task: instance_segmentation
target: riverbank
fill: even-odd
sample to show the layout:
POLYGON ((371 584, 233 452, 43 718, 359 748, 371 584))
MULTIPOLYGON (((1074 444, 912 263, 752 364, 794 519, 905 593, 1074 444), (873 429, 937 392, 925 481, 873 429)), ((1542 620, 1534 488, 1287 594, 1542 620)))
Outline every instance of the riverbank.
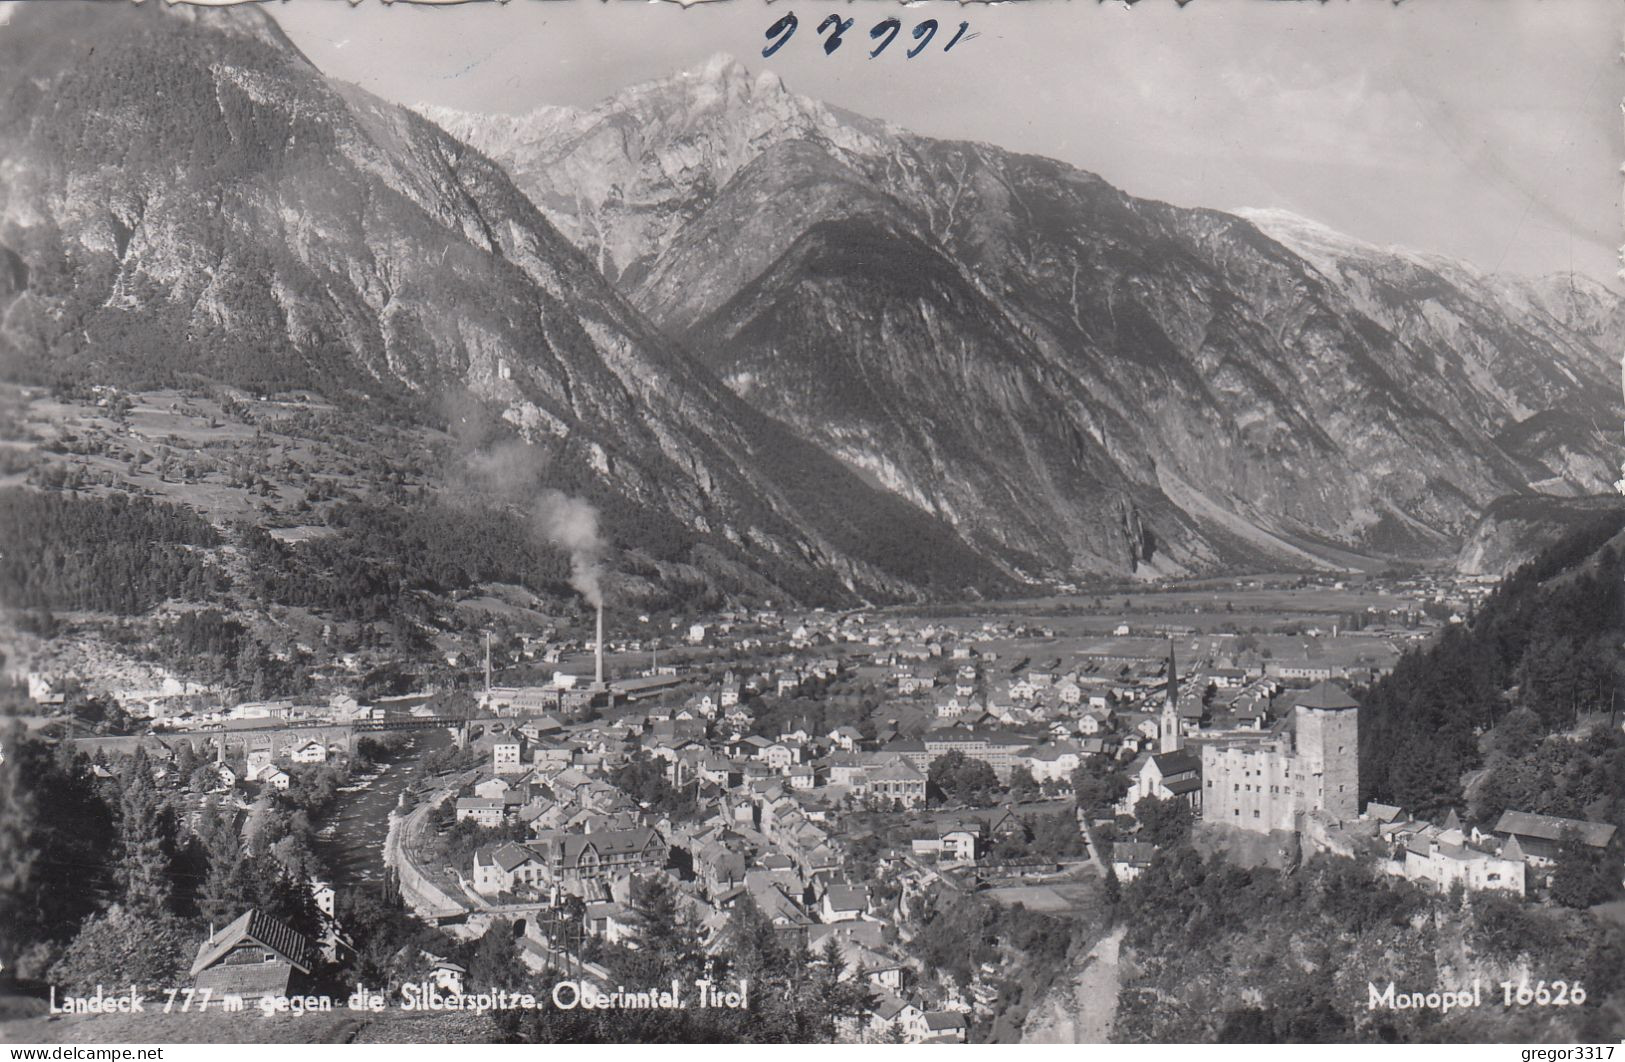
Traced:
POLYGON ((434 807, 453 796, 457 790, 453 787, 436 790, 415 806, 403 813, 398 808, 390 812, 383 848, 384 865, 396 875, 403 901, 414 913, 432 924, 448 918, 466 917, 472 908, 469 904, 450 895, 435 884, 417 863, 411 853, 413 842, 421 836, 429 813, 434 807))
POLYGON ((385 848, 390 818, 398 807, 402 795, 410 791, 418 774, 415 768, 425 756, 451 743, 450 733, 436 730, 412 734, 397 753, 350 778, 338 791, 331 807, 321 817, 314 847, 325 871, 336 887, 352 887, 381 880, 386 865, 385 848))

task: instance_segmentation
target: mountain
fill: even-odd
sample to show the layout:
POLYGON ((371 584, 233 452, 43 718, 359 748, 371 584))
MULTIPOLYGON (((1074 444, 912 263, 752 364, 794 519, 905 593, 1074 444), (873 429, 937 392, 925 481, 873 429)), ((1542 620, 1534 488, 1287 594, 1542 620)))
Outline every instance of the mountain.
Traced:
POLYGON ((1604 493, 1618 452, 1608 433, 1620 420, 1612 355, 1624 333, 1620 297, 1583 277, 1518 280, 1482 274, 1457 262, 1372 247, 1281 213, 1228 214, 1140 200, 1073 166, 982 144, 930 139, 792 93, 777 79, 720 56, 689 72, 624 90, 590 109, 548 108, 526 116, 486 116, 424 108, 423 113, 502 164, 537 205, 655 322, 682 340, 740 396, 919 510, 941 517, 984 553, 1044 575, 1104 571, 1172 574, 1237 566, 1365 563, 1361 557, 1449 558, 1489 504, 1504 496, 1604 493))
POLYGON ((634 522, 678 543, 687 562, 757 591, 820 600, 972 593, 1006 585, 1004 571, 963 544, 946 525, 864 479, 724 388, 625 299, 494 163, 416 114, 324 77, 261 10, 72 2, 24 7, 0 31, 0 353, 5 379, 39 383, 90 381, 131 387, 224 384, 259 392, 314 388, 359 416, 440 422, 468 394, 546 457, 549 484, 582 492, 625 521, 609 535, 631 537, 634 522))
POLYGON ((1505 577, 1544 548, 1568 536, 1583 534, 1592 526, 1617 526, 1621 512, 1625 512, 1625 499, 1616 494, 1569 498, 1540 495, 1516 495, 1498 499, 1489 506, 1466 537, 1456 559, 1456 570, 1463 575, 1505 577))

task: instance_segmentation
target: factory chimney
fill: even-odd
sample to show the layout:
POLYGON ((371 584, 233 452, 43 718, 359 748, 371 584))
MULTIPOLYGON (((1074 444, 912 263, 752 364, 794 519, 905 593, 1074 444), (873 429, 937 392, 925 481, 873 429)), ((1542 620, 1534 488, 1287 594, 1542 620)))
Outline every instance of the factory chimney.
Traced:
POLYGON ((601 688, 604 684, 604 668, 603 664, 604 652, 604 610, 601 600, 597 606, 597 624, 595 664, 595 685, 601 688))

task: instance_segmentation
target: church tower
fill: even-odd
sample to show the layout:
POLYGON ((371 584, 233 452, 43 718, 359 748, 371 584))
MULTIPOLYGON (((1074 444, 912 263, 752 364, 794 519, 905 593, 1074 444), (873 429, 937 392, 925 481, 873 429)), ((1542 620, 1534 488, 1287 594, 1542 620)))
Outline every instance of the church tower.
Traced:
POLYGON ((1167 668, 1167 685, 1159 727, 1159 753, 1166 754, 1179 751, 1183 745, 1183 737, 1178 708, 1178 683, 1176 667, 1174 644, 1170 638, 1167 668))

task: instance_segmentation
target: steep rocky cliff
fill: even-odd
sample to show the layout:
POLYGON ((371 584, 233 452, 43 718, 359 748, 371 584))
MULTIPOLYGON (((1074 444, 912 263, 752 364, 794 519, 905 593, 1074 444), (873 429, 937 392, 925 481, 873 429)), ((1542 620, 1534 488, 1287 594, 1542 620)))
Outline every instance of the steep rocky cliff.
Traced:
POLYGON ((1619 297, 1582 277, 1523 281, 1482 275, 1457 263, 1371 247, 1283 214, 1230 215, 1139 200, 1074 167, 985 145, 927 139, 791 93, 778 79, 719 56, 695 70, 626 90, 586 111, 551 108, 523 118, 425 112, 511 169, 520 187, 658 323, 678 335, 740 395, 919 509, 941 515, 981 548, 1049 571, 1179 572, 1238 564, 1312 564, 1344 554, 1447 558, 1489 502, 1514 492, 1594 493, 1609 481, 1618 401, 1611 360, 1622 333, 1619 297))
POLYGON ((1001 585, 1004 576, 931 516, 880 489, 734 396, 651 325, 490 161, 418 115, 323 77, 260 9, 214 10, 156 5, 55 3, 22 8, 0 32, 0 352, 6 377, 41 382, 71 379, 130 385, 220 382, 257 390, 309 387, 343 400, 358 415, 432 419, 450 398, 471 393, 548 454, 563 479, 589 480, 630 506, 666 513, 703 538, 710 556, 729 552, 807 597, 957 593, 1001 585))

